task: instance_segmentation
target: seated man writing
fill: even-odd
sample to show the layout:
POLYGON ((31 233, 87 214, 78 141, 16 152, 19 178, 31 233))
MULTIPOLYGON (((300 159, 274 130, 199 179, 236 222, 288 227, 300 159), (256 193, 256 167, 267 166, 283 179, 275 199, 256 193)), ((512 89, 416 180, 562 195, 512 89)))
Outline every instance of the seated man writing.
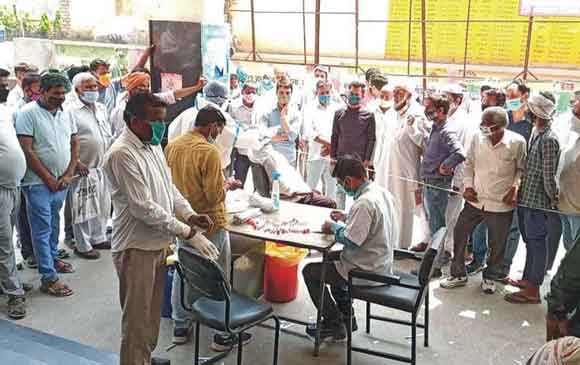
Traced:
MULTIPOLYGON (((346 155, 338 159, 333 175, 348 194, 354 198, 354 203, 347 215, 336 211, 331 213, 331 221, 327 221, 322 228, 323 233, 334 234, 336 242, 343 244, 344 249, 335 256, 331 255, 334 265, 329 265, 326 272, 326 283, 330 285, 331 291, 324 287, 324 305, 322 309, 323 320, 320 335, 321 340, 328 339, 341 342, 346 339, 345 321, 352 310, 346 289, 349 271, 356 269, 382 275, 392 275, 393 257, 393 245, 398 242, 399 228, 395 223, 395 212, 393 198, 389 192, 368 179, 363 163, 359 158, 346 155)), ((323 263, 309 263, 302 271, 310 295, 314 304, 319 308, 320 280, 323 263)), ((308 325, 307 334, 314 337, 316 331, 316 325, 308 325)), ((376 285, 357 280, 354 285, 376 285)), ((356 331, 356 322, 353 315, 352 331, 356 331)))
MULTIPOLYGON (((279 182, 281 199, 297 203, 336 209, 336 204, 334 200, 324 196, 310 188, 303 179, 299 172, 290 163, 283 154, 275 150, 272 144, 268 143, 258 150, 254 150, 249 159, 254 163, 262 166, 268 177, 269 186, 272 186, 272 175, 276 170, 280 175, 279 182)), ((255 185, 258 183, 254 176, 255 185)))

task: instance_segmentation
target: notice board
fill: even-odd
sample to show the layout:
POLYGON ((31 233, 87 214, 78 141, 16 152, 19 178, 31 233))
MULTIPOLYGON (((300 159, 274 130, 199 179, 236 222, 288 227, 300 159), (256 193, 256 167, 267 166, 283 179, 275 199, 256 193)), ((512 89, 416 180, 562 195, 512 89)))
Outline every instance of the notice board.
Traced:
MULTIPOLYGON (((201 51, 202 35, 202 25, 199 23, 150 20, 149 25, 150 43, 156 45, 155 51, 151 56, 151 68, 152 90, 158 92, 178 89, 195 85, 202 72, 202 55, 201 51)), ((167 121, 171 121, 185 110, 193 106, 196 94, 181 100, 167 108, 167 121)))
MULTIPOLYGON (((470 22, 467 55, 468 64, 502 65, 509 66, 522 66, 525 57, 528 23, 528 17, 520 15, 521 6, 534 0, 503 0, 479 0, 471 2, 470 22), (493 23, 495 19, 503 22, 493 23)), ((431 20, 436 22, 427 23, 427 52, 429 62, 453 63, 463 64, 465 49, 465 36, 467 29, 468 0, 438 0, 427 2, 427 22, 431 20)), ((569 68, 577 68, 580 62, 580 23, 561 24, 536 22, 533 29, 530 65, 534 67, 544 66, 549 67, 555 66, 569 68)), ((406 0, 390 0, 388 19, 397 21, 387 23, 387 39, 385 49, 385 59, 407 60, 408 54, 409 32, 408 23, 410 2, 406 0)), ((412 20, 411 29, 410 55, 412 60, 421 60, 422 55, 421 34, 421 1, 413 1, 411 11, 412 20)), ((545 19, 569 21, 575 19, 580 21, 580 17, 536 17, 537 20, 545 19)))

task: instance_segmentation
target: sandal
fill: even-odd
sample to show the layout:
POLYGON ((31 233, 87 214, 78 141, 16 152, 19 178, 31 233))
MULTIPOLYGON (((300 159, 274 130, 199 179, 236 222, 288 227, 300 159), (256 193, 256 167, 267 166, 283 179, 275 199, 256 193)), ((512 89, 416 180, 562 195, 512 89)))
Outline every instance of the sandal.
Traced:
POLYGON ((503 297, 507 302, 515 304, 540 304, 542 300, 538 297, 533 296, 529 296, 524 293, 524 291, 520 291, 513 293, 507 294, 503 297))
POLYGON ((15 320, 24 318, 26 315, 26 311, 25 298, 22 296, 16 296, 10 295, 7 303, 8 307, 8 311, 7 316, 15 320))
POLYGON ((506 285, 508 285, 513 286, 518 288, 523 289, 527 288, 529 286, 529 282, 526 280, 521 279, 521 280, 514 279, 507 277, 501 281, 506 285))
POLYGON ((43 283, 40 288, 40 291, 55 297, 65 297, 70 296, 74 294, 72 290, 65 284, 63 284, 58 280, 50 283, 43 283))
POLYGON ((63 274, 74 273, 75 271, 72 265, 72 264, 69 263, 62 260, 55 260, 54 263, 55 270, 59 273, 63 274))

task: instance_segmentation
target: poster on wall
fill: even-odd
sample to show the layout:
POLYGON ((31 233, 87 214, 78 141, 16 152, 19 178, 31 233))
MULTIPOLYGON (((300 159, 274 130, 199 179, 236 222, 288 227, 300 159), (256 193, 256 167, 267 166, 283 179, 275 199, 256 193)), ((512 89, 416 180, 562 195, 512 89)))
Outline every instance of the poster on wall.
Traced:
POLYGON ((208 80, 214 80, 229 85, 229 71, 230 29, 229 24, 202 24, 202 52, 203 74, 208 80))
MULTIPOLYGON (((155 51, 151 57, 152 90, 156 92, 172 90, 195 85, 202 72, 202 57, 201 53, 202 35, 202 25, 198 23, 171 21, 164 21, 150 20, 149 25, 150 43, 156 45, 155 51)), ((167 111, 167 121, 171 121, 185 110, 193 106, 196 94, 181 100, 175 104, 168 106, 167 111)))

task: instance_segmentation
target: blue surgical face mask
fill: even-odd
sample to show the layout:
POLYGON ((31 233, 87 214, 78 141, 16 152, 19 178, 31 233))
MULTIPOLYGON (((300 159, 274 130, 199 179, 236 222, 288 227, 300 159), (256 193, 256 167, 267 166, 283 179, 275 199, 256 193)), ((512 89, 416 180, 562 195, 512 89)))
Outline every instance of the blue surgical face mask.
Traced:
POLYGON ((162 141, 166 131, 166 125, 164 121, 153 121, 149 123, 152 131, 152 135, 151 139, 149 143, 152 145, 160 145, 162 141))
POLYGON ((91 104, 95 104, 93 103, 97 102, 99 95, 98 91, 85 91, 80 95, 80 99, 86 103, 91 104))
POLYGON ((506 101, 506 106, 507 110, 511 111, 515 111, 521 109, 521 108, 523 105, 523 104, 520 98, 513 98, 515 99, 510 99, 506 101))
POLYGON ((348 97, 348 103, 352 106, 358 106, 361 102, 361 96, 354 94, 349 94, 348 97))
POLYGON ((320 104, 324 106, 328 105, 330 102, 330 95, 319 95, 318 98, 320 104))

